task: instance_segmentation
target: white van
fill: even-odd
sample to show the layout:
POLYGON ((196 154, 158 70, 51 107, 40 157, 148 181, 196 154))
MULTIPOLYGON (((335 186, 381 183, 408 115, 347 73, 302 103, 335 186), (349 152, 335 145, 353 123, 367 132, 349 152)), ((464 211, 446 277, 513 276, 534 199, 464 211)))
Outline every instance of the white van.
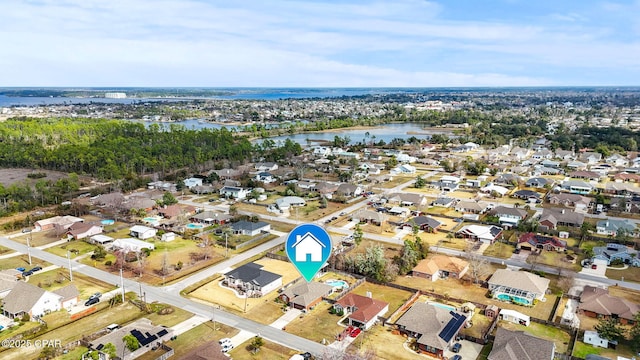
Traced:
POLYGON ((111 332, 119 328, 119 325, 117 324, 110 324, 112 325, 108 325, 106 328, 108 332, 111 332))

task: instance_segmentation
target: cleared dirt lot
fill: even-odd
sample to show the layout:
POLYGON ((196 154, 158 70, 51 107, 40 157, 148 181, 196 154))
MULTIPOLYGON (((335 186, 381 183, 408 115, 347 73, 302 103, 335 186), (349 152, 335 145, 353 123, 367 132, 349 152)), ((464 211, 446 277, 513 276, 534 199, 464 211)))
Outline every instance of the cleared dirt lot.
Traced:
POLYGON ((67 173, 46 170, 38 169, 38 170, 19 168, 12 168, 8 169, 0 169, 0 181, 4 186, 8 186, 15 183, 21 183, 25 182, 30 183, 34 183, 38 180, 42 179, 55 181, 61 178, 67 177, 67 173), (46 174, 46 177, 38 179, 30 179, 27 175, 34 173, 42 173, 46 174))

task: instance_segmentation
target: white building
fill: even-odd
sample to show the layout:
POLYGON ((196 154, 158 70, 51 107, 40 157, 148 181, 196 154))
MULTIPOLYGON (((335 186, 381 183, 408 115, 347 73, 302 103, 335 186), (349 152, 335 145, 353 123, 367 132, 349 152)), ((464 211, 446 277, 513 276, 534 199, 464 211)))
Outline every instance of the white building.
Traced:
POLYGON ((194 177, 186 179, 183 182, 186 187, 190 189, 196 186, 202 186, 203 184, 203 180, 200 178, 192 178, 194 177))
POLYGON ((154 244, 137 239, 131 238, 126 238, 124 239, 119 239, 115 240, 112 244, 112 248, 125 250, 131 252, 138 252, 145 248, 150 250, 154 250, 155 246, 154 244))
POLYGON ((596 347, 599 347, 608 348, 610 343, 614 345, 618 343, 614 341, 613 341, 600 337, 597 331, 585 331, 583 341, 584 343, 592 345, 596 347))
POLYGON ((142 240, 152 238, 156 235, 157 231, 156 229, 141 225, 136 225, 130 228, 130 236, 137 238, 142 240))

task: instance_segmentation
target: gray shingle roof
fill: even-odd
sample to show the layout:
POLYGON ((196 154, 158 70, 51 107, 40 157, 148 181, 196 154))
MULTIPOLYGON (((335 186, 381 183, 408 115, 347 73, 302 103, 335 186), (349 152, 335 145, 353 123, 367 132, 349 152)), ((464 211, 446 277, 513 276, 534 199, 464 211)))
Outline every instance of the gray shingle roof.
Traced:
POLYGON ((549 360, 553 359, 555 352, 555 344, 551 341, 538 338, 522 331, 512 331, 498 327, 492 351, 487 358, 489 360, 523 360, 521 359, 549 360))
POLYGON ((12 314, 18 314, 22 312, 29 312, 37 302, 44 294, 46 290, 22 281, 19 281, 14 287, 7 296, 3 299, 4 306, 3 308, 5 312, 12 314))
POLYGON ((325 283, 311 282, 310 283, 305 282, 288 288, 282 293, 289 298, 291 303, 307 307, 317 299, 331 292, 334 287, 325 283))
POLYGON ((488 282, 491 284, 499 285, 526 291, 537 294, 545 294, 550 281, 535 274, 523 271, 514 271, 506 269, 497 269, 488 282))

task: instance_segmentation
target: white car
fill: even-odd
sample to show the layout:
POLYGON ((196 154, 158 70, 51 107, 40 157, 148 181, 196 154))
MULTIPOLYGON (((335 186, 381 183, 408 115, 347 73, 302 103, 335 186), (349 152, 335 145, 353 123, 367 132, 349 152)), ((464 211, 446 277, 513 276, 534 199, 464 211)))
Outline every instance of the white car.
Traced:
POLYGON ((222 352, 226 352, 225 353, 233 349, 235 347, 230 343, 226 343, 222 345, 222 352))
POLYGON ((219 340, 219 344, 224 347, 226 345, 232 345, 231 339, 229 338, 224 338, 219 340))

